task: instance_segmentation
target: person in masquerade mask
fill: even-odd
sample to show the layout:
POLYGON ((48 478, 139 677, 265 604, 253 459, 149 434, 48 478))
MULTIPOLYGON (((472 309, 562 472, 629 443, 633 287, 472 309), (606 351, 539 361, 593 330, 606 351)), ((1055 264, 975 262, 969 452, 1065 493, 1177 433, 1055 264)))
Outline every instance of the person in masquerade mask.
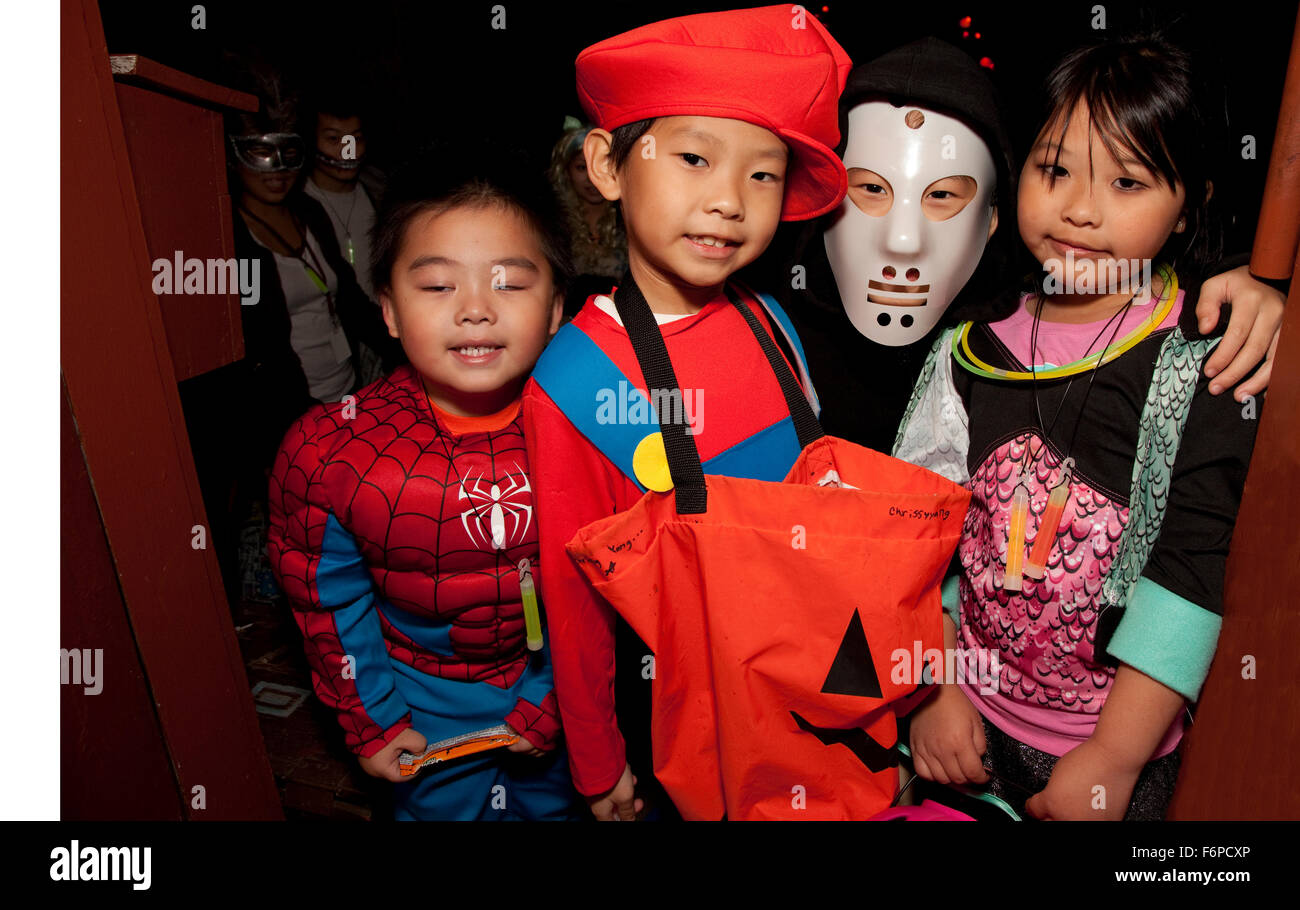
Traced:
POLYGON ((1216 149, 1224 124, 1198 87, 1195 58, 1160 35, 1145 33, 1077 49, 1064 57, 1046 81, 1042 124, 1020 176, 1017 203, 1020 240, 1039 266, 1005 316, 946 330, 928 357, 894 449, 896 456, 968 486, 972 495, 956 560, 943 589, 946 643, 967 653, 1000 654, 1000 669, 976 688, 959 669, 913 715, 910 738, 917 774, 940 783, 989 783, 993 793, 1039 819, 1160 819, 1174 791, 1187 706, 1197 700, 1215 652, 1223 611, 1223 578, 1238 505, 1252 453, 1256 424, 1231 397, 1211 395, 1201 368, 1219 338, 1200 332, 1189 304, 1203 264, 1217 258, 1218 218, 1213 206, 1216 149))
POLYGON ((316 402, 335 402, 358 388, 357 352, 362 341, 387 359, 398 358, 378 310, 364 294, 338 244, 329 217, 321 204, 294 189, 307 158, 306 142, 291 130, 289 116, 278 116, 268 115, 233 117, 228 124, 236 254, 242 259, 260 259, 261 297, 256 305, 241 307, 250 398, 258 402, 250 416, 251 446, 260 464, 268 466, 282 435, 298 414, 316 402))
MULTIPOLYGON (((960 49, 933 37, 894 50, 852 71, 840 99, 841 155, 849 175, 849 193, 836 211, 776 239, 788 253, 758 265, 782 270, 751 279, 780 295, 806 348, 812 377, 822 399, 821 423, 828 433, 889 452, 917 375, 939 331, 957 320, 994 316, 999 292, 1007 286, 1014 247, 1014 176, 1017 170, 994 89, 985 72, 960 49)), ((1232 315, 1224 340, 1205 365, 1218 394, 1251 372, 1269 351, 1270 360, 1234 392, 1239 400, 1266 387, 1284 302, 1280 292, 1251 278, 1245 266, 1216 275, 1203 284, 1196 311, 1203 331, 1217 323, 1222 302, 1232 301, 1232 315)))

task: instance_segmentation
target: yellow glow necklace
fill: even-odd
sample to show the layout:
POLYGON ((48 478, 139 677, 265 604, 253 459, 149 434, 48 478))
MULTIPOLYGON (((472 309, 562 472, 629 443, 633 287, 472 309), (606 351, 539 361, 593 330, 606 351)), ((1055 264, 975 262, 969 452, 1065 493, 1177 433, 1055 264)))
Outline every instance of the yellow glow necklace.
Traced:
POLYGON ((1164 286, 1159 300, 1151 315, 1112 348, 1108 348, 1069 364, 1040 371, 1021 371, 1001 369, 987 364, 972 352, 969 345, 969 336, 973 323, 968 321, 959 326, 953 350, 954 357, 960 365, 968 371, 984 378, 1009 381, 1048 381, 1077 375, 1089 369, 1114 360, 1144 340, 1161 324, 1172 309, 1178 293, 1178 281, 1175 273, 1165 264, 1158 271, 1164 286))

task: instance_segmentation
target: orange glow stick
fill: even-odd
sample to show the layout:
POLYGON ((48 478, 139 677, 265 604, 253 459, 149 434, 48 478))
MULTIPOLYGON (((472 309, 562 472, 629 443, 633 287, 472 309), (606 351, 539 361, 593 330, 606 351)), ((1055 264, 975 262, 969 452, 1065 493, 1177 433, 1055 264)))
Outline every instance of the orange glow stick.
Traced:
POLYGON ((1024 575, 1034 580, 1040 580, 1044 577, 1046 564, 1059 531, 1060 519, 1070 495, 1069 486, 1059 485, 1052 489, 1045 511, 1041 519, 1037 536, 1024 569, 1024 575))
POLYGON ((1024 554, 1024 535, 1028 509, 1028 491, 1023 481, 1015 488, 1012 499, 1012 507, 1009 525, 1003 589, 1012 592, 1019 592, 1022 588, 1022 566, 1024 554))
POLYGON ((1073 459, 1066 459, 1062 466, 1062 475, 1056 486, 1050 492, 1047 504, 1039 525, 1038 533, 1024 570, 1024 575, 1034 580, 1041 580, 1045 574, 1045 569, 1060 529, 1062 515, 1071 495, 1070 481, 1072 475, 1073 459))

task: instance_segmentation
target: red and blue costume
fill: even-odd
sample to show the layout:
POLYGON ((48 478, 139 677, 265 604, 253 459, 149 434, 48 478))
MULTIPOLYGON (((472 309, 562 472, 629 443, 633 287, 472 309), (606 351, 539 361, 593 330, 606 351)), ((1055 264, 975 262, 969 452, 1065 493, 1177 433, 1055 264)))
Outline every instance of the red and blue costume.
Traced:
MULTIPOLYGON (((546 602, 556 656, 555 679, 576 788, 588 796, 606 792, 620 779, 629 751, 617 718, 615 710, 615 612, 590 586, 563 548, 579 529, 601 518, 630 509, 645 493, 632 464, 640 440, 660 429, 651 407, 643 405, 645 382, 625 329, 611 313, 611 301, 596 295, 551 341, 524 390, 524 417, 540 516, 543 572, 540 589, 546 602)), ((801 450, 777 377, 739 312, 720 294, 697 313, 659 325, 681 388, 705 473, 778 481, 786 476, 801 450)), ((742 290, 742 300, 776 340, 789 346, 787 360, 809 390, 805 357, 796 333, 774 300, 742 290)), ((649 667, 635 667, 649 680, 649 667)))
POLYGON ((433 410, 418 373, 408 365, 359 392, 355 401, 316 405, 291 427, 276 456, 270 487, 269 557, 302 632, 317 696, 339 715, 348 748, 363 758, 374 754, 410 726, 432 742, 506 722, 547 755, 540 758, 497 751, 426 769, 413 779, 396 785, 396 817, 402 819, 570 818, 573 793, 562 748, 549 651, 528 652, 517 564, 526 557, 540 576, 537 526, 518 403, 491 421, 468 426, 433 410))

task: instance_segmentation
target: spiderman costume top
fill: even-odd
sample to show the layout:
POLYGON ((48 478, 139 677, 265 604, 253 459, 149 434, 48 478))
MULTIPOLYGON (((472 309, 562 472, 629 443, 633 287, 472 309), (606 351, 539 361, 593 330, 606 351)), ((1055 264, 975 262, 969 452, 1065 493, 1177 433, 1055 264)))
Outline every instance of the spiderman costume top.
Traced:
MULTIPOLYGON (((471 428, 436 413, 414 368, 405 366, 357 393, 356 402, 316 405, 290 428, 277 454, 270 483, 269 557, 303 635, 316 694, 339 715, 348 748, 363 758, 374 754, 413 723, 409 696, 422 679, 471 683, 519 693, 504 720, 538 748, 551 749, 558 743, 560 727, 548 662, 529 660, 517 564, 526 557, 540 576, 537 527, 517 402, 493 424, 471 428)), ((437 712, 463 723, 465 733, 488 720, 459 705, 437 712)), ((469 686, 463 699, 476 701, 469 686)))

